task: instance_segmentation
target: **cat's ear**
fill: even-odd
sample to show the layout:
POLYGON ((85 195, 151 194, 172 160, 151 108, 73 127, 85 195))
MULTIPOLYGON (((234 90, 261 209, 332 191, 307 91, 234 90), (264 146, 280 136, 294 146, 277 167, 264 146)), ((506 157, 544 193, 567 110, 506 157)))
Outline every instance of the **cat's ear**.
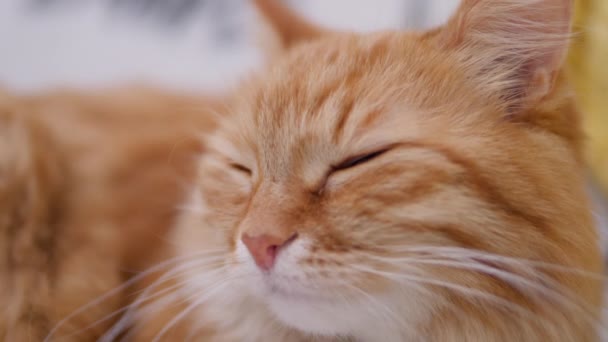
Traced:
POLYGON ((566 57, 570 34, 572 10, 572 0, 463 0, 461 6, 444 27, 432 34, 442 48, 454 51, 465 61, 466 67, 476 73, 476 78, 489 89, 500 92, 500 97, 506 100, 511 108, 515 110, 533 106, 551 93, 566 57))
POLYGON ((284 50, 294 46, 301 42, 313 40, 321 36, 328 31, 306 20, 288 7, 284 2, 286 0, 254 0, 255 5, 260 14, 276 36, 280 50, 284 50))

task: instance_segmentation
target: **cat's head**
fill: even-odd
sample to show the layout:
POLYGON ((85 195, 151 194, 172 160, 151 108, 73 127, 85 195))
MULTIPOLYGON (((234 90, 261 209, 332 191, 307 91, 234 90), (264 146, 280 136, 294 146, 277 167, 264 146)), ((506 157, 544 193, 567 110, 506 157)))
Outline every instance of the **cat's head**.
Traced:
POLYGON ((275 28, 285 50, 267 71, 239 93, 227 121, 209 140, 209 151, 202 158, 195 191, 177 231, 178 250, 185 256, 202 255, 209 259, 187 274, 187 288, 206 297, 215 291, 226 301, 247 296, 279 324, 310 334, 360 336, 371 329, 400 330, 396 336, 425 333, 435 336, 454 329, 500 330, 502 325, 548 337, 553 332, 579 334, 593 324, 600 298, 600 282, 584 272, 600 272, 601 266, 595 232, 585 198, 579 155, 580 133, 578 119, 562 70, 569 39, 571 2, 562 0, 466 0, 445 26, 426 32, 385 32, 369 34, 334 32, 306 23, 275 2, 259 0, 259 5, 275 28))

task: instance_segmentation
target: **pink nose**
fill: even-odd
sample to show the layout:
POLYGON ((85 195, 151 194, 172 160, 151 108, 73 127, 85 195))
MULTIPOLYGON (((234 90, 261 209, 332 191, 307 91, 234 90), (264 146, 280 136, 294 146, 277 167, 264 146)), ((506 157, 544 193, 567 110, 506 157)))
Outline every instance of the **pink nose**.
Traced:
POLYGON ((273 267, 277 254, 280 249, 284 248, 294 240, 295 240, 298 234, 294 234, 285 238, 265 234, 253 237, 245 233, 242 237, 242 241, 249 251, 258 266, 263 270, 268 271, 273 267))

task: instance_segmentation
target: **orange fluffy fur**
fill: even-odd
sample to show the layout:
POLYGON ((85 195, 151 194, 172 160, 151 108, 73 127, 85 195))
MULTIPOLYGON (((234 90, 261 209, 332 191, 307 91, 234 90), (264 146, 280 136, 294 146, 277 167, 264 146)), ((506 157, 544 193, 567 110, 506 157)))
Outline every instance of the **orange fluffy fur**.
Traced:
POLYGON ((570 0, 466 0, 446 26, 424 33, 387 32, 368 34, 351 34, 316 28, 273 0, 257 0, 285 51, 276 57, 269 69, 245 84, 232 99, 224 101, 125 91, 95 96, 66 94, 27 98, 4 98, 2 108, 0 210, 5 218, 0 224, 7 256, 0 270, 7 279, 1 300, 9 306, 0 322, 0 332, 12 340, 42 339, 55 327, 50 339, 68 336, 130 303, 125 314, 71 336, 74 340, 126 338, 135 341, 169 341, 191 339, 210 341, 597 341, 602 298, 602 265, 597 236, 584 190, 579 119, 562 67, 568 41, 570 0), (99 297, 132 274, 164 261, 152 278, 122 292, 117 296, 99 297), (261 270, 253 260, 263 254, 243 238, 277 240, 271 246, 277 253, 271 268, 261 270), (97 299, 94 305, 81 309, 88 301, 97 299), (213 111, 224 114, 217 123, 213 111))
MULTIPOLYGON (((201 153, 199 136, 215 126, 209 112, 214 110, 215 102, 147 89, 125 89, 95 94, 85 94, 67 91, 59 91, 44 95, 13 97, 6 94, 0 98, 0 218, 1 248, 3 252, 0 265, 1 288, 0 297, 4 308, 0 316, 0 336, 7 341, 41 341, 61 319, 92 300, 119 285, 136 271, 146 268, 155 258, 154 254, 174 220, 178 203, 183 200, 183 190, 191 181, 197 156, 201 153)), ((67 323, 56 333, 59 335, 86 327, 126 303, 130 298, 122 294, 107 299, 67 323)), ((95 336, 109 326, 110 320, 72 337, 76 341, 88 340, 85 336, 95 336)))

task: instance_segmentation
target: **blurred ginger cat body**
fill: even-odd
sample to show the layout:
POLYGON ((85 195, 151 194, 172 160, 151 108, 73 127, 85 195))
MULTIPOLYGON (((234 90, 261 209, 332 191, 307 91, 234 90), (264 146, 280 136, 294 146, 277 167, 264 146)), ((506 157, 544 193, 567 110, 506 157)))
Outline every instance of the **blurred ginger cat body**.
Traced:
MULTIPOLYGON (((0 297, 5 309, 0 316, 0 335, 7 341, 41 341, 59 321, 88 302, 114 288, 137 270, 143 270, 153 261, 164 236, 172 224, 185 188, 191 183, 196 158, 201 152, 200 135, 214 126, 212 117, 204 112, 213 109, 213 102, 149 89, 124 88, 106 92, 85 94, 81 92, 61 91, 36 96, 0 97, 1 156, 0 213, 3 219, 0 225, 2 250, 0 297)), ((85 327, 126 303, 127 297, 115 296, 70 321, 63 328, 73 331, 85 327)), ((102 324, 72 338, 78 341, 97 334, 108 326, 102 324)))
MULTIPOLYGON (((104 252, 104 266, 140 269, 159 263, 163 273, 134 298, 115 303, 105 301, 59 322, 65 310, 46 323, 57 327, 50 336, 57 339, 94 322, 76 322, 94 311, 98 319, 131 302, 120 319, 82 332, 108 342, 121 337, 135 341, 186 340, 225 341, 597 341, 602 298, 602 266, 597 236, 583 187, 580 122, 562 71, 570 24, 570 0, 465 0, 453 18, 443 27, 424 33, 391 32, 364 34, 333 32, 310 25, 272 0, 258 0, 258 5, 275 30, 283 51, 270 68, 242 86, 237 95, 218 108, 201 102, 199 112, 170 117, 162 108, 175 112, 175 105, 153 105, 161 118, 151 131, 161 151, 153 154, 142 132, 135 152, 119 145, 104 155, 95 142, 86 158, 109 156, 98 162, 87 162, 86 177, 95 177, 98 188, 87 191, 87 180, 49 166, 23 180, 42 179, 25 188, 69 189, 86 197, 73 196, 68 217, 47 215, 30 216, 46 224, 28 224, 14 214, 5 231, 16 236, 45 225, 76 221, 71 244, 79 244, 79 234, 87 235, 85 253, 104 252), (169 171, 161 156, 171 156, 180 136, 188 140, 169 171), (107 210, 98 215, 78 206, 93 200, 107 210), (152 233, 170 240, 165 252, 152 233), (144 170, 157 173, 161 175, 147 184, 144 170), (224 115, 216 124, 208 113, 218 111, 224 115), (196 148, 197 128, 205 143, 196 148), (180 213, 167 210, 182 204, 180 213), (101 225, 94 233, 91 224, 101 225)), ((86 256, 70 251, 82 267, 67 277, 77 277, 82 286, 104 274, 92 268, 86 256)), ((62 239, 39 230, 47 240, 27 240, 35 251, 62 239)), ((53 137, 72 130, 69 119, 59 126, 48 120, 53 137)), ((63 151, 65 146, 36 141, 25 146, 63 151)), ((18 308, 33 307, 44 300, 13 298, 18 308)), ((28 268, 9 259, 7 266, 21 282, 19 270, 28 268)), ((47 165, 46 160, 32 150, 37 157, 29 165, 47 165)), ((121 281, 105 278, 106 290, 121 281)), ((85 108, 92 120, 100 114, 95 109, 85 108)), ((35 203, 53 214, 48 202, 35 203)), ((22 245, 13 237, 11 250, 22 245)), ((79 141, 95 136, 77 134, 79 141)), ((100 292, 84 294, 94 300, 100 292)), ((21 134, 3 134, 14 140, 21 134)), ((14 203, 12 194, 2 203, 14 203)), ((67 141, 66 146, 80 146, 77 142, 67 141)), ((75 153, 66 158, 85 158, 75 153)))

